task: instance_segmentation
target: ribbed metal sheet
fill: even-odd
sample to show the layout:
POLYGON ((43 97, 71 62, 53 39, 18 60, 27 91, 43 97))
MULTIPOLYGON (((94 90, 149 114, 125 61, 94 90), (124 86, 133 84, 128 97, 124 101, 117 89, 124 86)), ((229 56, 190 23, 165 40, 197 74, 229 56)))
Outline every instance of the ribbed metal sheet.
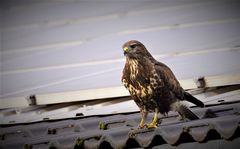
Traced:
MULTIPOLYGON (((240 103, 234 103, 232 104, 228 104, 212 106, 204 108, 192 108, 193 112, 197 114, 201 119, 192 121, 185 121, 179 120, 177 113, 171 112, 168 117, 160 118, 161 123, 159 124, 159 128, 153 129, 136 129, 140 119, 140 113, 127 113, 110 115, 83 117, 78 117, 60 120, 51 121, 46 120, 41 122, 20 124, 12 126, 2 125, 1 127, 0 148, 33 148, 47 148, 51 147, 62 148, 72 148, 76 147, 93 148, 104 148, 108 147, 115 148, 148 147, 159 146, 168 144, 177 146, 189 142, 198 142, 205 143, 212 140, 230 140, 234 141, 238 138, 239 140, 240 107, 240 103)), ((154 114, 150 114, 148 120, 149 122, 154 114)))

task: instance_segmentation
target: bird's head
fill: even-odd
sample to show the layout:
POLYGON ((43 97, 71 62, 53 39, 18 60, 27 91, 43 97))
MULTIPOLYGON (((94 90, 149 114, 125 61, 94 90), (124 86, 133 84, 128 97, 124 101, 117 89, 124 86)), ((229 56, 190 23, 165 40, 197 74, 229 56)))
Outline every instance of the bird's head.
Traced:
POLYGON ((122 47, 125 56, 131 58, 143 58, 145 56, 152 57, 151 55, 146 48, 141 42, 135 40, 131 40, 127 42, 122 46, 122 47))

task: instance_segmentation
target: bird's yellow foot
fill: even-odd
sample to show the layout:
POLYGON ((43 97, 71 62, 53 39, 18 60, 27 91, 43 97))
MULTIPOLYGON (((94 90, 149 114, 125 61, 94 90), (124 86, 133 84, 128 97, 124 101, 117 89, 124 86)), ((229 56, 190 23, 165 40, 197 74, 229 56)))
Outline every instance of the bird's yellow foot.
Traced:
POLYGON ((148 129, 153 128, 157 128, 158 126, 158 109, 156 109, 155 112, 152 122, 149 124, 147 126, 148 129))
POLYGON ((146 127, 145 121, 146 117, 146 113, 145 115, 144 112, 142 118, 138 127, 140 129, 142 129, 146 127))
POLYGON ((146 124, 139 124, 138 128, 141 129, 145 128, 146 126, 146 124))
POLYGON ((153 128, 157 128, 158 126, 158 124, 157 123, 153 123, 153 122, 147 125, 148 130, 149 129, 153 128))

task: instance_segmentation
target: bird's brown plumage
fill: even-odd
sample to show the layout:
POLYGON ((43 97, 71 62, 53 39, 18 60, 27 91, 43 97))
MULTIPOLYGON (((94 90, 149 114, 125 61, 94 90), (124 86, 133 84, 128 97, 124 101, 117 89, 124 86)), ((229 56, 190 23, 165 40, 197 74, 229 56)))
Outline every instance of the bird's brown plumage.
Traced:
POLYGON ((178 100, 186 100, 192 102, 197 105, 203 107, 204 105, 203 103, 194 97, 184 91, 180 84, 173 73, 168 66, 160 62, 156 61, 141 42, 134 40, 132 40, 125 43, 122 48, 124 49, 124 54, 126 57, 126 61, 122 77, 122 81, 124 85, 129 91, 136 104, 138 105, 142 114, 142 120, 139 127, 143 127, 145 118, 147 116, 147 112, 152 111, 163 114, 167 114, 171 110, 178 111, 180 115, 189 119, 198 119, 198 117, 189 110, 185 105, 179 104, 178 100))

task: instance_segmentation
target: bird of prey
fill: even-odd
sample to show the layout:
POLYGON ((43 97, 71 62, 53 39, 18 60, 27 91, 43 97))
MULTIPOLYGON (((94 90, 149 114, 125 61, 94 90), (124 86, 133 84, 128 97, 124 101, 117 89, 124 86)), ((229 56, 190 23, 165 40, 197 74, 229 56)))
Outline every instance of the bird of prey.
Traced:
POLYGON ((141 120, 138 128, 145 128, 143 127, 152 128, 156 128, 158 125, 158 115, 159 113, 164 116, 170 111, 177 111, 183 119, 188 118, 186 119, 192 120, 199 119, 194 113, 183 104, 179 101, 185 100, 193 103, 200 107, 204 107, 204 104, 190 94, 184 91, 180 84, 173 73, 168 66, 154 59, 153 57, 142 43, 135 40, 131 40, 127 42, 122 46, 126 58, 126 62, 123 71, 122 80, 121 78, 123 84, 127 89, 140 110, 141 116, 141 120), (153 119, 151 123, 146 125, 145 121, 149 112, 155 112, 153 119))

